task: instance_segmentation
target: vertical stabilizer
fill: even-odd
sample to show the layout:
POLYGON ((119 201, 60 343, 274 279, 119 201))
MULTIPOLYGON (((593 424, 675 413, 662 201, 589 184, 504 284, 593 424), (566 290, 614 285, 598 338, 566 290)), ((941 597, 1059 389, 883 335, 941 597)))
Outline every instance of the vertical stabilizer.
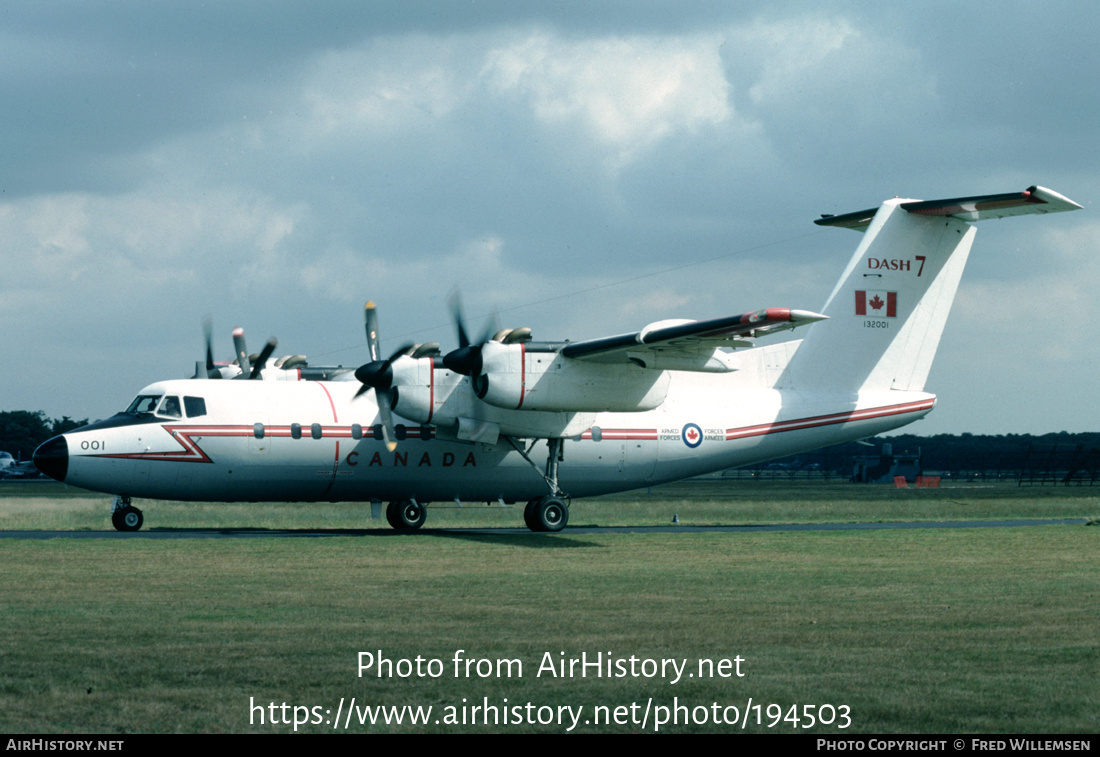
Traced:
POLYGON ((822 218, 818 223, 856 229, 866 233, 821 312, 830 319, 814 325, 788 364, 789 384, 796 388, 811 386, 821 391, 852 392, 891 389, 917 392, 923 389, 977 230, 966 221, 1031 213, 1045 213, 1076 209, 1080 206, 1049 190, 1033 187, 1022 193, 927 201, 893 199, 876 210, 822 218))

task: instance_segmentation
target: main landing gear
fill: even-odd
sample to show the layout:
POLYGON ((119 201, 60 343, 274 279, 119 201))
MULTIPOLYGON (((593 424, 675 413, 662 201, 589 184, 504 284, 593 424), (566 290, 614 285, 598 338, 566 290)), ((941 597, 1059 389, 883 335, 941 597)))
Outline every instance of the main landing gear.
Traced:
POLYGON ((524 509, 524 521, 528 528, 537 532, 556 532, 561 530, 567 525, 569 516, 568 497, 558 486, 558 468, 563 456, 563 439, 557 438, 546 439, 549 450, 545 473, 532 461, 527 451, 511 436, 505 438, 539 474, 551 490, 549 495, 530 500, 524 509))
MULTIPOLYGON (((529 456, 530 449, 524 449, 513 437, 503 436, 512 446, 544 480, 550 490, 550 494, 530 500, 524 510, 524 521, 528 528, 537 532, 559 532, 567 525, 569 516, 568 496, 558 486, 558 468, 562 459, 563 440, 559 438, 546 439, 549 450, 545 473, 529 456)), ((420 528, 426 520, 426 507, 414 499, 389 502, 386 511, 386 518, 391 527, 399 531, 410 531, 420 528)))
POLYGON ((530 500, 524 510, 524 522, 530 530, 538 532, 554 532, 562 530, 567 525, 569 513, 568 507, 564 500, 555 496, 546 496, 530 500))
POLYGON ((426 507, 415 500, 393 501, 387 506, 386 513, 387 520, 391 527, 397 530, 412 530, 420 528, 426 520, 426 507))
POLYGON ((141 510, 133 506, 128 496, 120 495, 115 497, 112 507, 111 516, 113 526, 119 531, 137 531, 143 526, 143 515, 141 510))

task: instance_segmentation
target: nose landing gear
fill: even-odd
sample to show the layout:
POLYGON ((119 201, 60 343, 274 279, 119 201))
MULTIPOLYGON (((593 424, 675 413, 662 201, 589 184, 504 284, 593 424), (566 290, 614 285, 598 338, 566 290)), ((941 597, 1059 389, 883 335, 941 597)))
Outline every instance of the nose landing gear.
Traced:
POLYGON ((133 506, 128 496, 120 495, 115 497, 112 507, 111 515, 112 523, 116 530, 123 531, 137 531, 143 526, 143 515, 141 510, 133 506))

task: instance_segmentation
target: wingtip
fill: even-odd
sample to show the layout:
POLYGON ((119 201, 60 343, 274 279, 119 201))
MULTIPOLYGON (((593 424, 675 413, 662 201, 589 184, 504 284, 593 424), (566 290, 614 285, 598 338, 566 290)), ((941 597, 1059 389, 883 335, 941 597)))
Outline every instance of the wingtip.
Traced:
POLYGON ((1083 209, 1082 205, 1055 191, 1041 186, 1033 185, 1026 190, 1027 193, 1045 202, 1054 206, 1056 210, 1065 211, 1072 210, 1083 209))
POLYGON ((790 318, 791 322, 800 322, 807 323, 830 319, 829 316, 805 310, 796 310, 792 309, 790 312, 790 318))

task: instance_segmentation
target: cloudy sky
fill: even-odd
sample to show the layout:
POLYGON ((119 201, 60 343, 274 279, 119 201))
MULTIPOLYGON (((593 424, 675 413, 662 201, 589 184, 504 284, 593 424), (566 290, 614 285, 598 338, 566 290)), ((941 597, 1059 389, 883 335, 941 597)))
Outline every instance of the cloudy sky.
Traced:
POLYGON ((378 302, 385 348, 411 340, 456 345, 446 298, 458 286, 474 332, 494 310, 505 325, 529 325, 540 339, 589 338, 630 331, 662 318, 710 318, 766 307, 820 308, 860 236, 812 225, 818 214, 860 210, 895 196, 929 199, 1049 186, 1085 206, 1084 212, 983 222, 928 386, 942 401, 914 433, 1094 431, 1100 426, 1096 302, 1100 287, 1100 167, 1096 142, 1100 53, 1094 42, 1100 7, 1085 3, 950 3, 454 2, 6 2, 0 22, 0 324, 5 348, 0 373, 0 408, 97 419, 123 408, 147 382, 190 375, 202 353, 202 318, 212 317, 219 359, 231 357, 230 329, 243 325, 253 352, 275 334, 282 353, 305 353, 316 363, 355 365, 367 361, 361 309, 367 298, 378 302))

